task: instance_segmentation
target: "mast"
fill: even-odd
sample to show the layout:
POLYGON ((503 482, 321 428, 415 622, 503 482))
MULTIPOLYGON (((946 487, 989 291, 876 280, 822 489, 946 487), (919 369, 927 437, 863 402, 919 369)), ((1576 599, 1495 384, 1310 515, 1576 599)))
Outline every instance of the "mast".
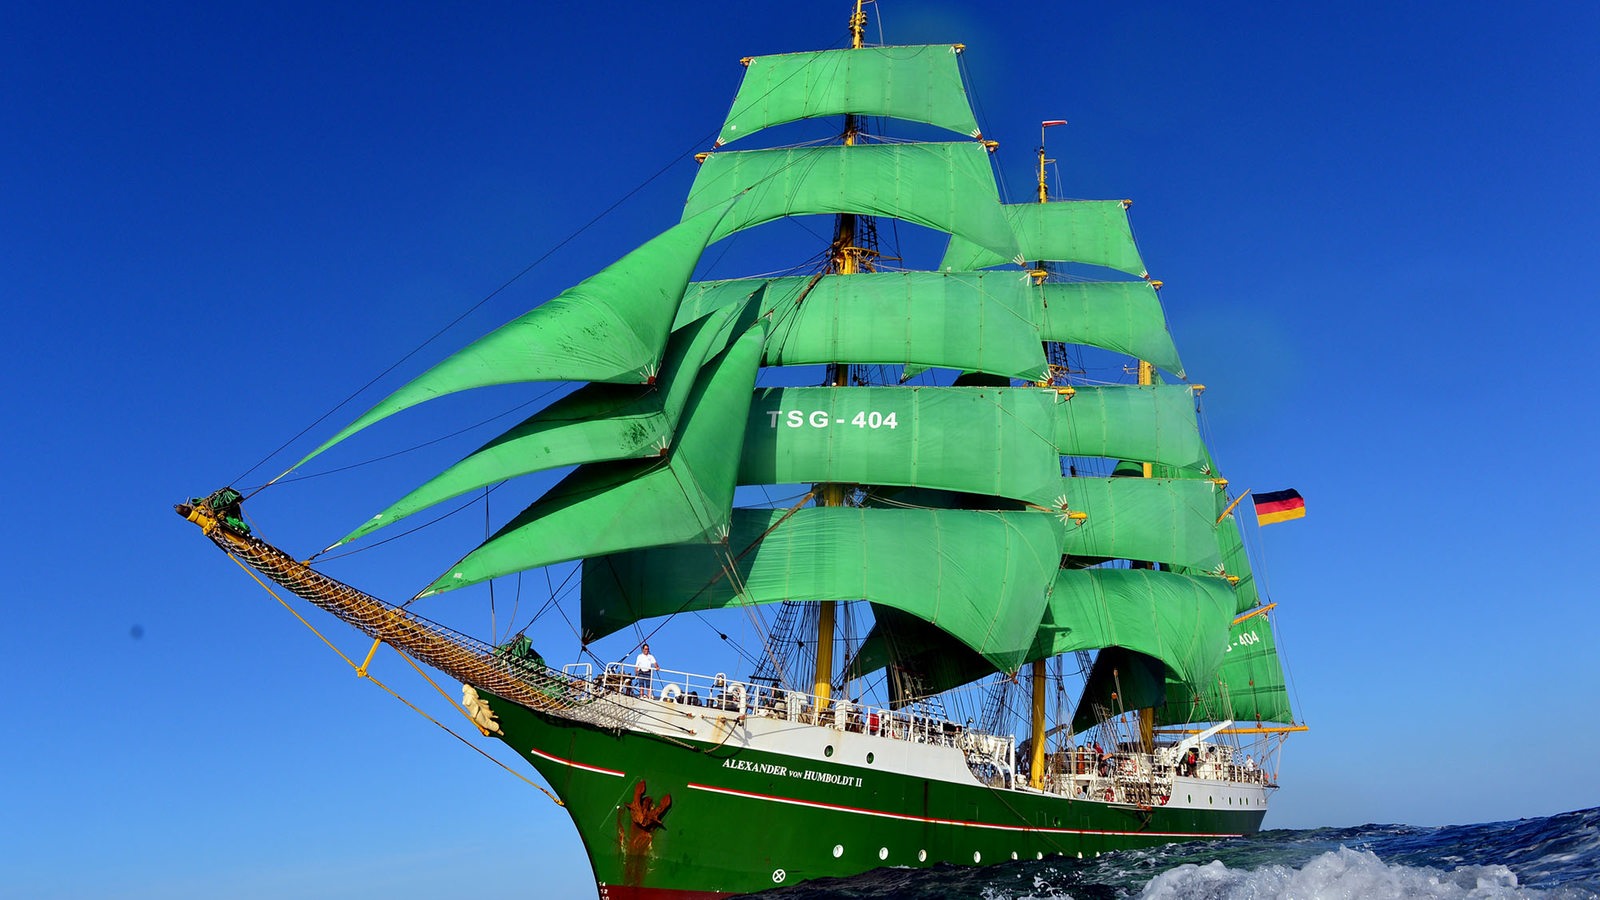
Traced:
MULTIPOLYGON (((830 701, 835 633, 836 601, 828 600, 817 603, 817 642, 813 689, 819 717, 830 701)), ((855 214, 842 213, 837 216, 835 232, 828 267, 835 274, 854 274, 860 270, 863 250, 858 244, 858 223, 855 214)), ((863 48, 866 17, 862 7, 865 0, 857 0, 849 24, 852 50, 863 48)), ((846 489, 841 483, 820 484, 819 503, 824 506, 844 506, 846 489)), ((849 364, 828 363, 825 382, 834 387, 847 385, 849 380, 849 364)), ((842 139, 845 146, 853 146, 860 129, 859 118, 853 114, 846 114, 842 139)))
MULTIPOLYGON (((1138 726, 1141 751, 1145 753, 1153 753, 1155 744, 1154 732, 1155 722, 1155 710, 1153 706, 1138 708, 1138 726)), ((1142 386, 1151 386, 1154 382, 1154 366, 1148 361, 1142 359, 1137 362, 1137 385, 1142 386)), ((1142 463, 1142 477, 1148 479, 1153 477, 1153 464, 1147 461, 1142 463)))
MULTIPOLYGON (((1042 789, 1044 776, 1045 744, 1047 735, 1045 717, 1047 695, 1046 680, 1046 661, 1042 659, 1032 663, 1031 680, 1031 733, 1030 744, 1031 756, 1029 774, 1030 788, 1042 789)), ((1038 150, 1037 199, 1040 204, 1048 202, 1047 160, 1045 144, 1046 129, 1054 125, 1066 124, 1064 120, 1049 120, 1041 123, 1041 138, 1038 150)), ((1042 285, 1046 272, 1042 261, 1036 261, 1032 273, 1037 283, 1042 285)))

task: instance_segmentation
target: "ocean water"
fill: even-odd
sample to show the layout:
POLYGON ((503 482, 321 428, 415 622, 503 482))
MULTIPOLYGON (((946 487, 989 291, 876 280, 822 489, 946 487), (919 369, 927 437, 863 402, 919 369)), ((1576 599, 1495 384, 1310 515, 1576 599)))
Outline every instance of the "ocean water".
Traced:
POLYGON ((1432 828, 1398 825, 1268 831, 1251 838, 1120 852, 1091 859, 1052 859, 979 867, 942 866, 929 869, 882 869, 852 878, 813 882, 762 893, 763 900, 901 900, 1036 900, 1134 900, 1189 900, 1344 900, 1396 898, 1544 898, 1548 900, 1600 899, 1600 811, 1600 807, 1537 819, 1432 828))

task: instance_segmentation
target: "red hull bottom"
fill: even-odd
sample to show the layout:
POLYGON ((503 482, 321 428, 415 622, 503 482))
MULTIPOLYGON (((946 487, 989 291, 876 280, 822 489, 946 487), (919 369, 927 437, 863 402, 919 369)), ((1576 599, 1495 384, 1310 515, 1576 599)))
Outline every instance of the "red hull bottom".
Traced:
POLYGON ((618 885, 602 885, 598 886, 600 900, 717 900, 737 895, 728 893, 618 885))

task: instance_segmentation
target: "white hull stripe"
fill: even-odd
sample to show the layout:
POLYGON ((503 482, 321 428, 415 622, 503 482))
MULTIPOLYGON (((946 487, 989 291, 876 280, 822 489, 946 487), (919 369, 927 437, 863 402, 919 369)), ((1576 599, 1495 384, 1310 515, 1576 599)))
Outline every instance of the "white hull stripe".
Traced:
POLYGON ((784 804, 857 814, 890 819, 974 828, 1008 831, 1059 834, 1170 837, 1200 837, 1223 838, 1240 837, 1244 835, 1204 832, 1119 831, 1006 825, 964 820, 934 818, 773 796, 694 783, 688 783, 687 788, 731 796, 768 801, 784 804))
POLYGON ((554 756, 533 748, 529 753, 549 761, 590 772, 618 777, 626 777, 624 772, 584 764, 554 756))

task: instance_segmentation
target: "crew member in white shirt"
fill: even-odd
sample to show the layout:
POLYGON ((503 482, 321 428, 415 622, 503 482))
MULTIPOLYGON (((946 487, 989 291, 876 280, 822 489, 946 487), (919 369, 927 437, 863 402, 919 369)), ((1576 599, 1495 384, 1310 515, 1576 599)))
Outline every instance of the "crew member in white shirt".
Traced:
POLYGON ((635 684, 636 688, 642 685, 642 695, 646 697, 653 697, 653 679, 655 671, 659 668, 656 658, 651 654, 649 643, 644 643, 636 661, 636 669, 635 684))

